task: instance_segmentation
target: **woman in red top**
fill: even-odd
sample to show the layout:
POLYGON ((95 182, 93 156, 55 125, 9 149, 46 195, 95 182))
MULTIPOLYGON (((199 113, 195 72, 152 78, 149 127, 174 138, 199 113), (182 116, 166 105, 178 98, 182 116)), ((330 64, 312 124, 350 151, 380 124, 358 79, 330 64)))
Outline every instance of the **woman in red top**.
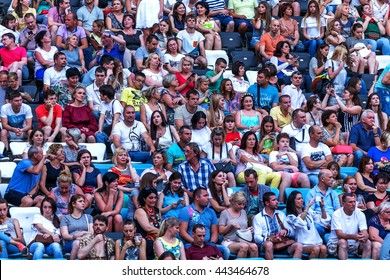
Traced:
POLYGON ((178 91, 184 96, 188 90, 196 88, 195 87, 195 81, 197 80, 197 76, 196 74, 192 72, 193 68, 193 61, 192 59, 188 57, 183 57, 185 58, 182 58, 178 67, 179 71, 175 73, 179 86, 175 88, 178 91))
POLYGON ((76 128, 80 129, 81 133, 81 142, 96 143, 95 137, 95 133, 98 129, 96 120, 92 114, 92 110, 87 106, 83 105, 83 102, 86 97, 86 89, 82 86, 76 86, 72 94, 73 101, 70 105, 65 108, 63 115, 63 127, 68 128, 76 128))

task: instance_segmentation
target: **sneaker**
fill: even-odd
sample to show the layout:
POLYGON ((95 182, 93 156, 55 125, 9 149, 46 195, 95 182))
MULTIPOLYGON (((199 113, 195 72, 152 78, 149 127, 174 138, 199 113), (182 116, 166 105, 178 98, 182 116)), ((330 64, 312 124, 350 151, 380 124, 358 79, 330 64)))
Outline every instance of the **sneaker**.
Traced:
POLYGON ((20 252, 26 251, 24 250, 28 248, 23 244, 19 242, 19 243, 16 244, 16 245, 20 252))

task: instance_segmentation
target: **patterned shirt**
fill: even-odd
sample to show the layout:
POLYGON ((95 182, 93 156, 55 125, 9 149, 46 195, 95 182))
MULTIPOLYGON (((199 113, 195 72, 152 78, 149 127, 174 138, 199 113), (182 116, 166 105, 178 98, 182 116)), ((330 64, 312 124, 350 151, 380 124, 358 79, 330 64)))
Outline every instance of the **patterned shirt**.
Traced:
POLYGON ((187 160, 179 165, 178 170, 183 176, 183 184, 184 188, 192 192, 200 186, 207 188, 210 175, 212 171, 216 170, 215 166, 214 166, 210 160, 202 157, 199 161, 199 167, 198 171, 194 171, 189 162, 187 160))
MULTIPOLYGON (((95 246, 93 247, 85 258, 87 260, 100 260, 109 259, 114 256, 115 256, 115 243, 111 238, 105 237, 105 252, 106 256, 97 256, 97 254, 95 246)), ((88 235, 80 240, 80 248, 86 247, 92 240, 95 236, 93 235, 88 235)))

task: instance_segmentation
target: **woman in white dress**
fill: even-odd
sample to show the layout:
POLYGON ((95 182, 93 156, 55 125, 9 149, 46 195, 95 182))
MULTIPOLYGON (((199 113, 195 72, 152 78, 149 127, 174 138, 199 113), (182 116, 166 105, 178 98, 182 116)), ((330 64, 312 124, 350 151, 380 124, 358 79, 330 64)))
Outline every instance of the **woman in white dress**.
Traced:
POLYGON ((142 29, 145 38, 156 31, 158 27, 159 19, 162 19, 163 13, 164 4, 164 0, 137 0, 136 29, 142 29))

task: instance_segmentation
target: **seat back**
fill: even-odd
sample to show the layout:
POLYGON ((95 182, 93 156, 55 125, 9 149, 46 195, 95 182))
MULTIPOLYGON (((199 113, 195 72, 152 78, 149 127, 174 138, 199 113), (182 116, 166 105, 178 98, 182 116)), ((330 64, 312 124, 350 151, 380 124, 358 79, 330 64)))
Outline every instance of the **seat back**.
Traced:
POLYGON ((226 51, 229 56, 230 56, 230 52, 236 50, 242 50, 242 39, 239 33, 237 32, 223 32, 221 33, 220 33, 222 45, 222 49, 226 51))
POLYGON ((11 217, 14 218, 18 220, 23 232, 23 236, 26 243, 30 242, 33 232, 33 228, 32 224, 34 217, 36 214, 40 214, 40 209, 37 207, 11 207, 9 210, 11 217))
POLYGON ((90 151, 93 158, 96 157, 96 160, 92 160, 92 162, 112 162, 109 160, 105 160, 106 150, 106 145, 103 143, 83 143, 83 145, 85 145, 88 151, 90 151))
POLYGON ((309 67, 311 58, 309 53, 303 53, 299 52, 301 53, 292 53, 292 55, 297 55, 299 58, 298 62, 299 62, 298 70, 304 75, 305 74, 309 74, 309 67))
POLYGON ((28 142, 10 142, 9 146, 13 156, 23 155, 23 152, 27 146, 28 142))
POLYGON ((229 63, 229 58, 225 50, 205 50, 206 56, 207 61, 208 65, 207 67, 210 69, 214 69, 215 67, 215 63, 218 58, 223 58, 226 60, 227 64, 228 67, 229 63))
POLYGON ((8 184, 6 183, 1 183, 0 186, 0 197, 3 198, 4 198, 4 195, 6 190, 8 186, 8 184))
POLYGON ((26 93, 28 93, 33 100, 33 102, 38 102, 39 100, 39 96, 37 96, 38 90, 37 91, 37 86, 29 84, 27 85, 23 85, 23 87, 26 93))
POLYGON ((295 190, 296 191, 300 192, 302 195, 303 200, 305 200, 307 194, 310 190, 310 188, 287 188, 285 189, 285 193, 286 201, 288 197, 291 193, 291 192, 295 190))
POLYGON ((15 168, 16 168, 17 164, 14 162, 0 162, 0 166, 1 176, 2 179, 11 179, 12 176, 15 168))
POLYGON ((234 52, 234 55, 232 59, 232 63, 239 61, 243 63, 244 63, 246 71, 247 70, 256 70, 258 65, 257 62, 257 60, 255 54, 251 51, 242 51, 238 52, 234 52))

